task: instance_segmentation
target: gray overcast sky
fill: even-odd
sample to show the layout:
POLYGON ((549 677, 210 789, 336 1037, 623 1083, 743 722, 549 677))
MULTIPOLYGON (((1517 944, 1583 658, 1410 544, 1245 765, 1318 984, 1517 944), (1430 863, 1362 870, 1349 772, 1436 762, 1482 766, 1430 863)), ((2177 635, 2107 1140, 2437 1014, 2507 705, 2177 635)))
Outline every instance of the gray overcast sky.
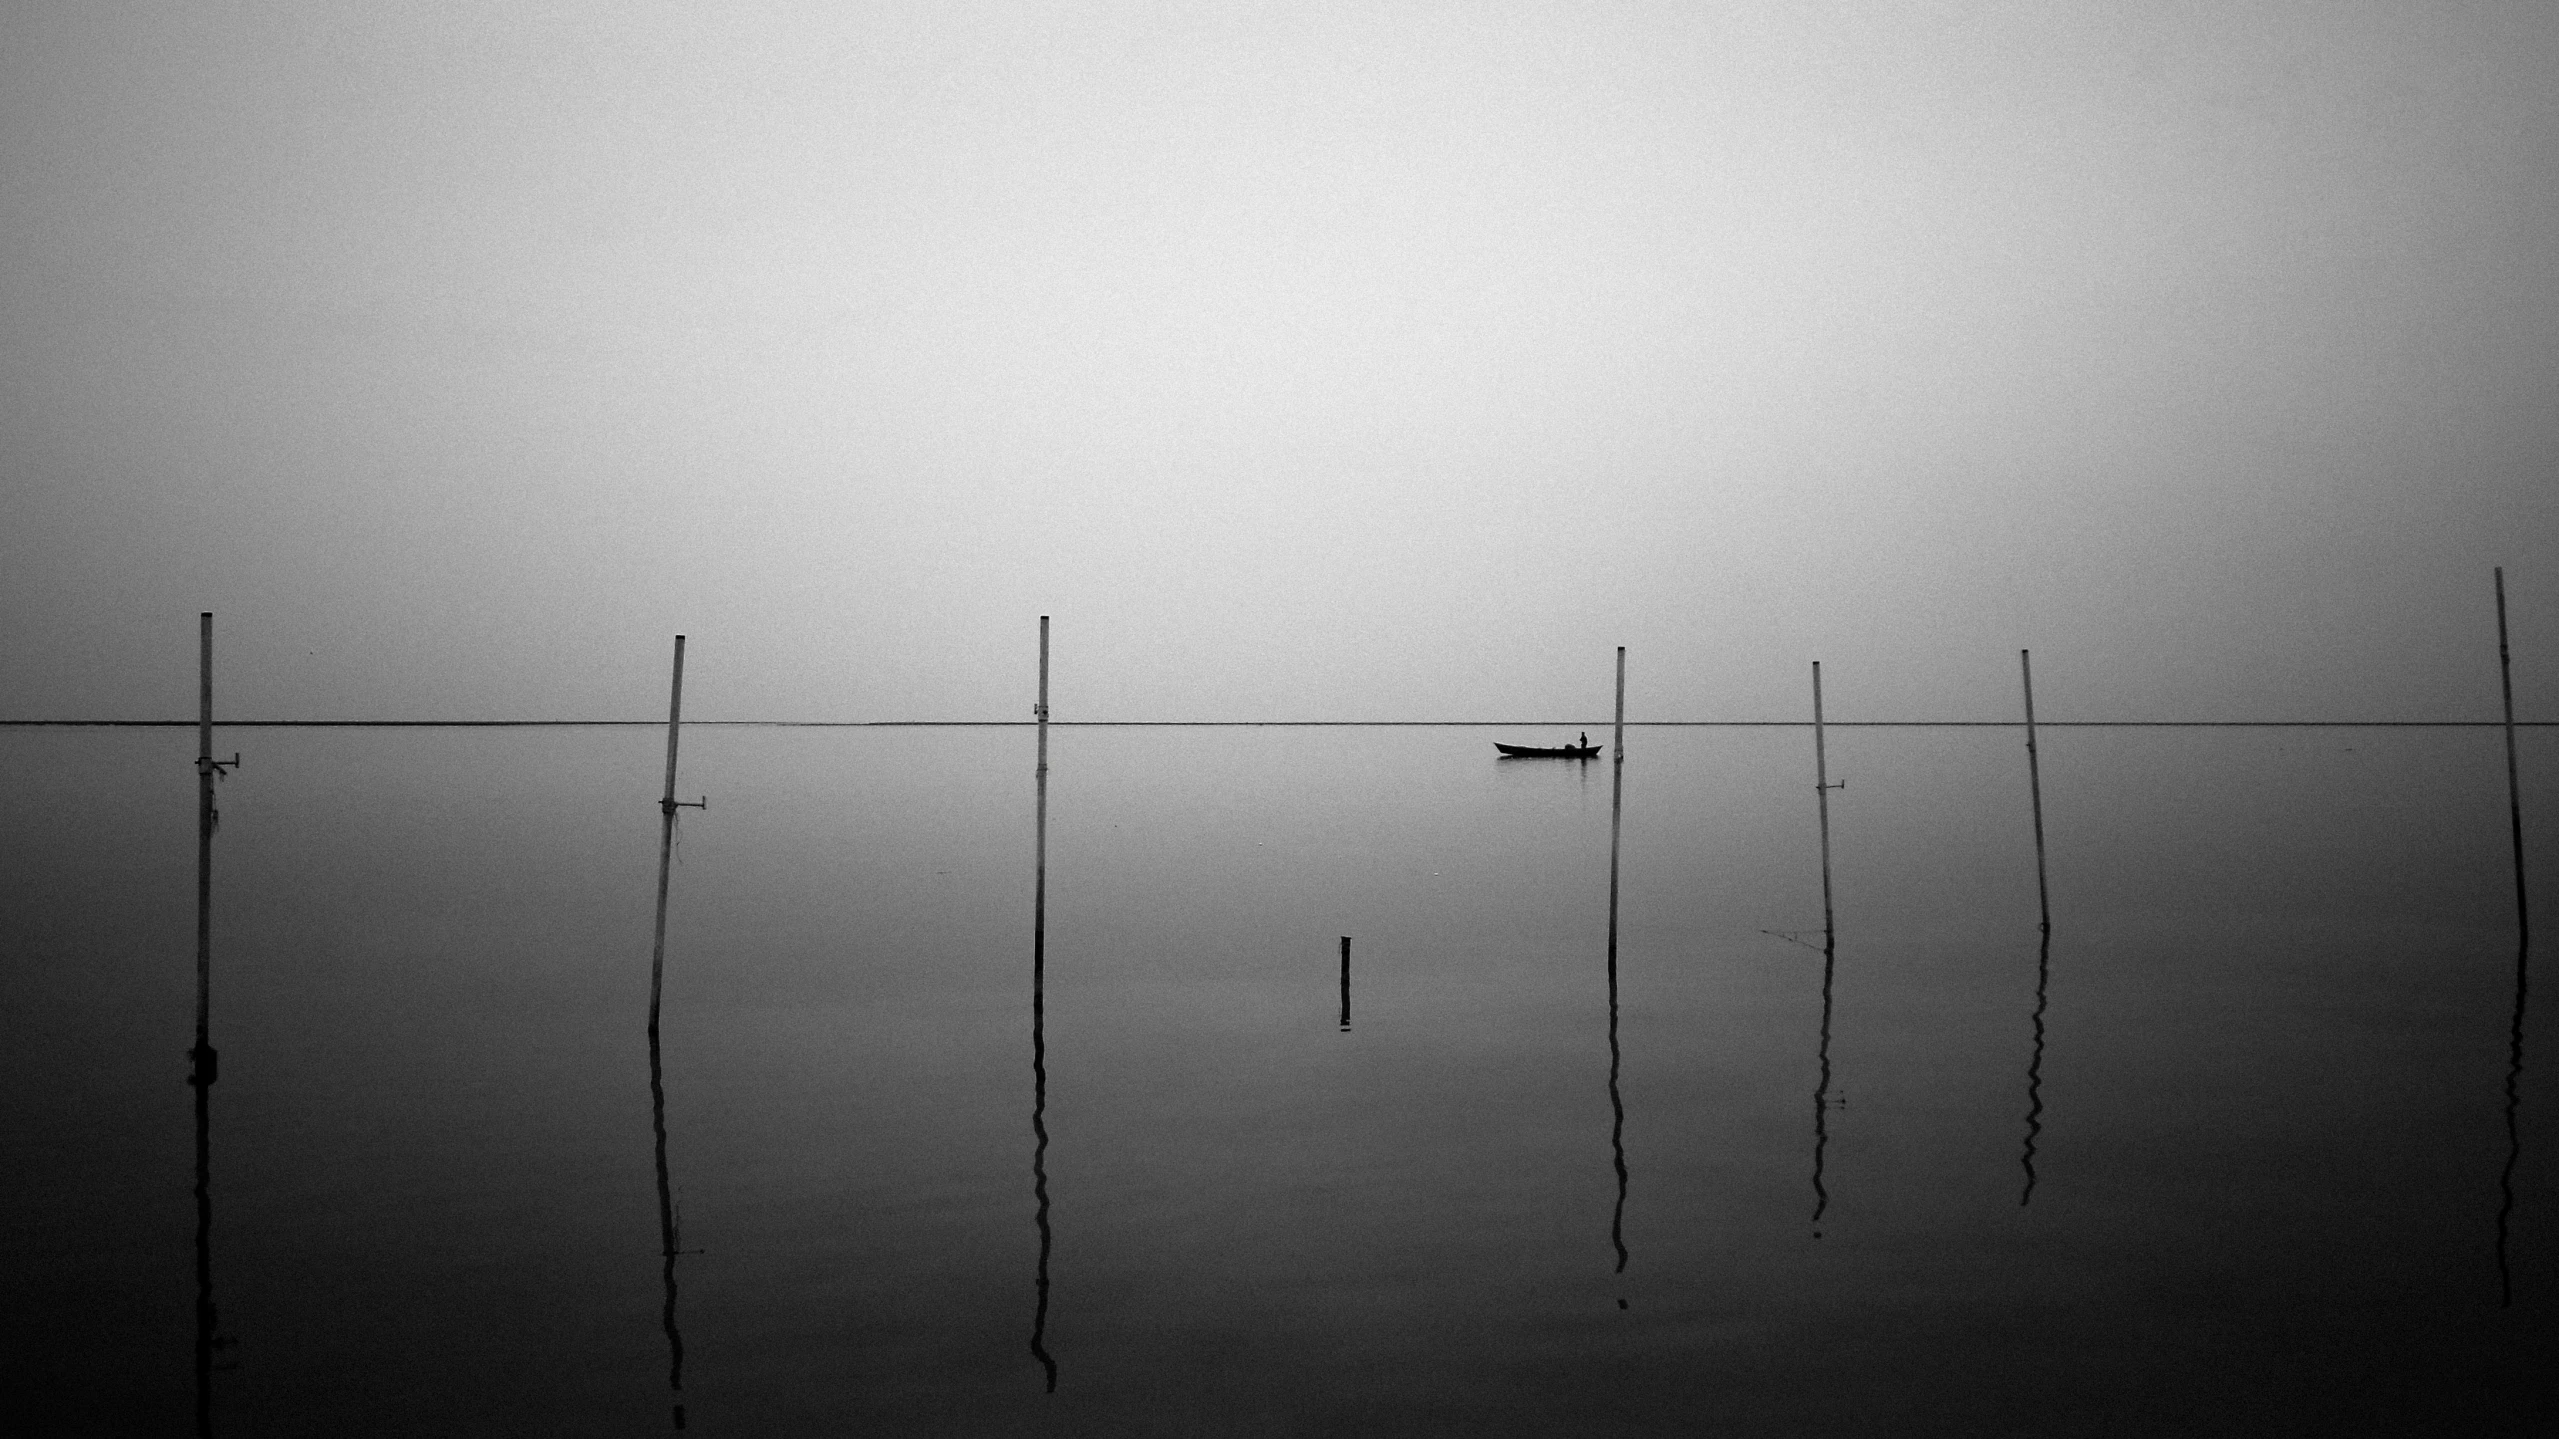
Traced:
POLYGON ((1630 645, 1639 717, 1750 718, 1801 714, 1806 660, 1822 658, 1841 717, 2008 717, 2018 647, 2036 649, 2041 708, 2056 718, 2493 717, 2492 564, 2508 566, 2528 713, 2559 712, 2559 18, 2548 1, 1238 4, 18 3, 0 4, 0 716, 180 716, 191 710, 194 613, 219 612, 224 711, 239 717, 645 717, 661 709, 668 636, 692 634, 688 711, 705 718, 1022 718, 1038 613, 1057 616, 1060 718, 1446 718, 1605 714, 1611 646, 1630 645))

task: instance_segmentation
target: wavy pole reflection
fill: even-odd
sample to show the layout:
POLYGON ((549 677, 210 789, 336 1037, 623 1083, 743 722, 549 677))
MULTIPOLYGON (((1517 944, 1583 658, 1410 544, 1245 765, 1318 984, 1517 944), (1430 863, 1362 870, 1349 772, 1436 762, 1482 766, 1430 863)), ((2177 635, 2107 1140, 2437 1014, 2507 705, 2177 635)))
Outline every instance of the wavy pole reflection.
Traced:
POLYGON ((681 1251, 668 1167, 664 1093, 658 1028, 652 1023, 649 1033, 650 1082, 655 1146, 655 1176, 661 1226, 662 1260, 662 1327, 668 1342, 671 1415, 673 1427, 680 1430, 687 1426, 683 1395, 683 1348, 677 1317, 678 1291, 676 1265, 681 1251))
POLYGON ((210 1185, 209 1110, 210 1082, 200 1077, 190 1077, 194 1088, 195 1150, 194 1196, 196 1211, 195 1249, 196 1319, 194 1358, 196 1385, 195 1412, 198 1435, 212 1435, 212 1378, 217 1341, 217 1311, 213 1296, 211 1256, 212 1211, 210 1185))
POLYGON ((1040 616, 1038 699, 1034 711, 1036 720, 1034 917, 1032 956, 1032 1061, 1034 1084, 1033 1132, 1035 1137, 1033 1183, 1039 1244, 1035 1283, 1036 1305, 1029 1349, 1045 1371, 1045 1392, 1055 1393, 1058 1380, 1058 1366, 1044 1344, 1051 1289, 1050 1266, 1053 1243, 1045 1161, 1049 1138, 1045 1125, 1044 947, 1048 765, 1049 616, 1040 616))
MULTIPOLYGON (((1623 1139, 1625 1115, 1620 1083, 1618 950, 1621 846, 1625 756, 1623 740, 1625 679, 1625 648, 1617 647, 1614 750, 1606 966, 1608 999, 1609 1093, 1613 1113, 1611 1141, 1617 1193, 1611 1227, 1611 1241, 1616 1253, 1616 1274, 1623 1275, 1630 1258, 1624 1239, 1624 1218, 1629 1178, 1623 1139)), ((1621 1295, 1617 1307, 1627 1309, 1628 1301, 1621 1295)))
POLYGON ((1812 1214, 1813 1238, 1822 1238, 1821 1223, 1830 1199, 1824 1181, 1827 1134, 1827 1115, 1832 1106, 1830 1091, 1832 1072, 1830 1053, 1832 1025, 1835 963, 1835 937, 1826 935, 1823 951, 1822 1005, 1818 1046, 1819 1078, 1815 1095, 1812 1182, 1816 1202, 1812 1214))
POLYGON ((2508 1150, 2500 1178, 2501 1200, 2496 1226, 2496 1256, 2499 1278, 2501 1307, 2512 1307, 2513 1289, 2509 1257, 2511 1217, 2515 1205, 2514 1176, 2520 1157, 2519 1110, 2527 991, 2528 941, 2518 943, 2515 974, 2514 997, 2509 1036, 2509 1065, 2505 1081, 2505 1122, 2508 1150))
POLYGON ((685 807, 707 809, 707 800, 681 803, 675 799, 685 636, 675 636, 662 815, 660 870, 657 883, 650 993, 647 1027, 655 1150, 655 1176, 661 1226, 663 1300, 662 1325, 668 1342, 671 1417, 674 1429, 687 1427, 683 1395, 683 1348, 677 1321, 676 1261, 681 1252, 669 1175, 660 1043, 660 1023, 668 900, 678 811, 685 807))
POLYGON ((2021 1160, 2024 1177, 2020 1200, 2021 1208, 2029 1204, 2036 1185, 2035 1155, 2041 1127, 2040 1070, 2045 1050, 2045 1015, 2047 1010, 2051 935, 2048 925, 2040 936, 2036 1001, 2032 1016, 2033 1044, 2027 1074, 2028 1103, 2021 1160))

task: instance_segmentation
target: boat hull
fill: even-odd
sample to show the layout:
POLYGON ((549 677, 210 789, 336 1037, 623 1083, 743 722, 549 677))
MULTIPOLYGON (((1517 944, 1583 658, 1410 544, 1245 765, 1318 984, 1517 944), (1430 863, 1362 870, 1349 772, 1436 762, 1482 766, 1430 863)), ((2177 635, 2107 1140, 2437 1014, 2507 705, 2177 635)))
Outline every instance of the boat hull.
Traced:
POLYGON ((1502 758, 1538 758, 1589 759, 1597 757, 1602 746, 1531 747, 1494 743, 1502 758))

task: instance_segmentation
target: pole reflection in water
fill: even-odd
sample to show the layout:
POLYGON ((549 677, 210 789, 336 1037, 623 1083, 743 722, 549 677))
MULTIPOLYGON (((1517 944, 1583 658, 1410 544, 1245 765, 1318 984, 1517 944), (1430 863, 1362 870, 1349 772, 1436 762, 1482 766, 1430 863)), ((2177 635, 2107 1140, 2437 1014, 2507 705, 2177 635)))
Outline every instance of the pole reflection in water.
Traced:
POLYGON ((683 1346, 677 1320, 678 1291, 676 1269, 680 1248, 668 1168, 664 1094, 658 1029, 653 1022, 649 1032, 650 1077, 655 1143, 655 1173, 661 1223, 663 1296, 662 1323, 669 1349, 669 1378, 673 1427, 680 1430, 687 1426, 682 1392, 683 1346))
POLYGON ((1045 931, 1046 826, 1048 775, 1049 616, 1040 617, 1039 683, 1036 716, 1034 917, 1032 961, 1032 1058, 1034 1085, 1033 1129, 1035 1138, 1033 1177, 1039 1245, 1035 1284, 1036 1306, 1029 1349, 1045 1370, 1045 1392, 1055 1393, 1058 1379, 1057 1365, 1045 1346, 1045 1330, 1050 1298, 1050 1265, 1053 1240, 1045 1163, 1048 1135, 1045 1125, 1044 951, 1045 931))
POLYGON ((2030 1203, 2037 1179, 2034 1163, 2038 1136, 2041 1128, 2040 1069, 2045 1050, 2045 1015, 2047 1007, 2051 934, 2047 924, 2040 936, 2036 1001, 2032 1016, 2033 1044, 2027 1075, 2028 1106, 2021 1159, 2024 1177, 2020 1200, 2021 1208, 2030 1203))
POLYGON ((682 1378, 683 1350, 677 1319, 676 1261, 681 1252, 668 1168, 660 1040, 660 1024, 667 910, 678 809, 685 807, 707 808, 706 802, 680 803, 675 800, 685 636, 675 637, 662 816, 661 863, 656 894, 655 927, 647 1030, 655 1148, 655 1174, 661 1224, 663 1297, 662 1324, 668 1341, 671 1417, 676 1430, 686 1428, 682 1378))
MULTIPOLYGON (((1618 946, 1621 844, 1625 753, 1623 744, 1625 671, 1625 648, 1617 648, 1614 752, 1606 968, 1608 994, 1609 1092, 1613 1116, 1611 1142, 1617 1189, 1611 1228, 1611 1241, 1616 1253, 1616 1273, 1622 1275, 1630 1259, 1622 1230, 1629 1178, 1623 1140, 1625 1112, 1620 1087, 1621 1055, 1619 1037, 1618 946)), ((1621 1309, 1628 1307, 1622 1295, 1617 1302, 1621 1309)))
POLYGON ((1835 967, 1835 935, 1826 934, 1823 950, 1822 1008, 1819 1035, 1819 1079, 1815 1096, 1812 1184, 1816 1199, 1812 1217, 1814 1239, 1822 1238, 1820 1226, 1829 1198, 1824 1181, 1827 1134, 1827 1115, 1831 1106, 1829 1091, 1832 1075, 1830 1055, 1835 967))
POLYGON ((2509 1255, 2510 1222, 2515 1203, 2514 1178, 2520 1155, 2519 1111, 2528 971, 2528 940, 2519 941, 2516 959, 2514 997, 2509 1038, 2510 1059, 2505 1084, 2505 1125, 2509 1148, 2500 1178, 2501 1202, 2497 1217, 2496 1252, 2502 1307, 2512 1307, 2513 1295, 2509 1255))
POLYGON ((211 1253, 212 1206, 210 1194, 209 1105, 210 1084, 199 1078, 194 1079, 195 1161, 194 1197, 196 1210, 195 1255, 196 1285, 196 1325, 194 1358, 196 1382, 196 1424, 198 1435, 212 1435, 211 1382, 216 1341, 217 1310, 213 1299, 211 1253))

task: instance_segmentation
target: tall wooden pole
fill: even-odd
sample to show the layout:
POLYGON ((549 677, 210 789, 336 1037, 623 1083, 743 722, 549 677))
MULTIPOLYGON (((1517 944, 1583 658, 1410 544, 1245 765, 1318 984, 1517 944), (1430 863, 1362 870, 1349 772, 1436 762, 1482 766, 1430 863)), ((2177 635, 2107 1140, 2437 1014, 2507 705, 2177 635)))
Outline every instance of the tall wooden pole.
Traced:
POLYGON ((2509 786, 2509 811, 2518 930, 2504 1120, 2510 1146, 2500 1178, 2502 1200, 2497 1219, 2496 1249, 2502 1307, 2511 1307, 2513 1290, 2509 1260, 2510 1223, 2515 1204, 2513 1178, 2520 1159, 2520 1081, 2528 991, 2529 930, 2509 642, 2502 568, 2496 568, 2495 577, 2505 752, 2509 786))
POLYGON ((653 1041, 659 1030, 672 848, 679 805, 675 799, 685 636, 675 636, 668 725, 664 790, 661 803, 662 817, 661 864, 657 883, 648 1031, 653 1041))
POLYGON ((1613 736, 1612 825, 1610 859, 1610 922, 1608 940, 1608 969, 1612 995, 1615 987, 1616 965, 1618 879, 1625 753, 1623 745, 1626 651, 1624 646, 1616 648, 1616 670, 1613 736))
POLYGON ((194 1040, 190 1055, 190 1083, 194 1091, 196 1236, 196 1334, 194 1351, 197 1432, 204 1437, 212 1434, 212 1376, 218 1319, 212 1295, 209 1103, 210 1089, 217 1077, 218 1059, 209 1039, 209 970, 212 837, 217 821, 213 789, 219 769, 212 750, 212 613, 200 613, 199 800, 199 842, 197 874, 196 972, 197 987, 194 1040))
POLYGON ((681 1251, 669 1174, 660 1042, 660 1020, 671 861, 679 804, 675 797, 681 717, 681 696, 686 638, 679 634, 674 641, 664 785, 661 802, 662 820, 660 868, 657 885, 647 1038, 649 1045, 657 1194, 660 1209, 662 1252, 662 1327, 668 1340, 671 1414, 675 1428, 685 1428, 685 1410, 682 1387, 683 1351, 677 1320, 676 1262, 681 1251))
POLYGON ((213 614, 200 614, 200 683, 198 780, 199 802, 199 840, 197 874, 196 960, 197 999, 192 1057, 196 1083, 213 1083, 213 1052, 209 1043, 209 976, 212 839, 217 820, 214 792, 218 771, 212 748, 213 706, 212 669, 213 645, 213 614))
POLYGON ((1826 794, 1831 787, 1826 774, 1826 739, 1820 662, 1815 660, 1812 664, 1814 723, 1816 746, 1817 796, 1826 938, 1835 935, 1830 834, 1826 794))
POLYGON ((1059 1366, 1045 1345, 1045 1329, 1051 1294, 1051 1261, 1053 1241, 1045 1161, 1049 1138, 1045 1125, 1046 1089, 1044 983, 1046 824, 1048 801, 1048 724, 1049 720, 1050 618, 1040 616, 1038 695, 1034 711, 1037 724, 1037 758, 1035 770, 1035 860, 1032 1017, 1034 1096, 1034 1191, 1039 1248, 1035 1278, 1036 1307, 1029 1349, 1045 1371, 1045 1392, 1056 1392, 1059 1366))
POLYGON ((2039 760, 2032 688, 2030 652, 2021 649, 2021 673, 2023 681, 2027 749, 2030 777, 2030 795, 2036 851, 2040 925, 2043 932, 2050 933, 2050 917, 2044 829, 2040 798, 2039 760))
POLYGON ((1616 1272, 1622 1274, 1630 1258, 1622 1229, 1629 1179, 1623 1143, 1624 1108, 1619 1083, 1621 1055, 1618 1033, 1619 995, 1618 965, 1620 876, 1624 768, 1625 646, 1616 649, 1616 664, 1610 865, 1606 962, 1610 1061, 1609 1088, 1612 1110, 1612 1154, 1617 1187, 1616 1202, 1612 1217, 1611 1241, 1616 1253, 1616 1272))
POLYGON ((1812 1182, 1817 1201, 1812 1218, 1814 1239, 1822 1238, 1820 1225, 1829 1201, 1824 1179, 1827 1137, 1828 1089, 1832 1075, 1830 1051, 1835 980, 1836 936, 1827 794, 1835 786, 1826 779, 1826 721, 1824 712, 1820 662, 1814 660, 1812 667, 1816 753, 1816 787, 1825 918, 1823 951, 1822 1006, 1818 1051, 1819 1077, 1816 1090, 1815 1135, 1812 1182))
POLYGON ((2505 757, 2509 783, 2510 826, 2519 935, 2524 943, 2529 944, 2529 925, 2525 883, 2523 837, 2520 813, 2520 797, 2506 604, 2501 566, 2494 571, 2498 629, 2501 688, 2503 705, 2505 757))

